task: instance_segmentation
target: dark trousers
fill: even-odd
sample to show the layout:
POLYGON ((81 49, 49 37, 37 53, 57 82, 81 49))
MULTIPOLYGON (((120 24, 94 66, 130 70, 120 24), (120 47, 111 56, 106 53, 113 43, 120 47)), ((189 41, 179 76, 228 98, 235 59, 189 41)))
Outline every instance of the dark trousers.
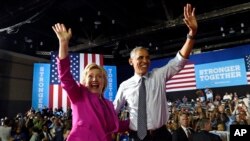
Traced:
POLYGON ((165 125, 153 131, 147 131, 147 136, 142 140, 139 139, 137 135, 137 132, 136 131, 132 131, 132 129, 129 133, 129 135, 130 141, 172 141, 172 136, 171 134, 167 129, 165 125))

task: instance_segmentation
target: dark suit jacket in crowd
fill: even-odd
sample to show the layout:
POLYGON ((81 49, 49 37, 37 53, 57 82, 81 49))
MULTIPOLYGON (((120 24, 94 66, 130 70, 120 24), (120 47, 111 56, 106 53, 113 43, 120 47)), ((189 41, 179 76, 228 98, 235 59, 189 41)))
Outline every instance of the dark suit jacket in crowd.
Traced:
POLYGON ((222 138, 221 140, 220 136, 217 135, 209 132, 207 131, 202 130, 198 132, 194 134, 193 134, 192 138, 193 140, 191 141, 222 141, 222 138))
MULTIPOLYGON (((190 141, 186 135, 186 134, 183 128, 181 127, 178 128, 173 132, 172 137, 172 141, 190 141)), ((191 137, 192 139, 192 134, 194 134, 194 130, 189 128, 189 129, 191 133, 191 137)))
MULTIPOLYGON (((45 138, 46 135, 45 134, 42 130, 40 134, 39 135, 40 140, 41 139, 45 138)), ((48 132, 47 132, 52 139, 51 140, 47 139, 49 140, 47 141, 52 141, 53 139, 52 135, 48 132)))

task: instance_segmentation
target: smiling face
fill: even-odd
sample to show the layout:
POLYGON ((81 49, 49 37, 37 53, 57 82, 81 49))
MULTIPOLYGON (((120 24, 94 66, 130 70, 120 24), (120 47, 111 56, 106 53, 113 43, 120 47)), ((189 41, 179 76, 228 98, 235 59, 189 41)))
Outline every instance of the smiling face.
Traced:
POLYGON ((104 69, 103 69, 99 66, 95 64, 89 64, 84 70, 84 77, 82 83, 82 84, 86 86, 90 92, 97 94, 100 94, 98 95, 102 96, 104 91, 107 84, 107 79, 106 74, 104 69))
POLYGON ((132 50, 129 61, 130 65, 132 65, 134 68, 135 73, 141 76, 145 75, 147 73, 150 63, 150 59, 148 51, 144 48, 140 47, 138 47, 133 50, 132 50))

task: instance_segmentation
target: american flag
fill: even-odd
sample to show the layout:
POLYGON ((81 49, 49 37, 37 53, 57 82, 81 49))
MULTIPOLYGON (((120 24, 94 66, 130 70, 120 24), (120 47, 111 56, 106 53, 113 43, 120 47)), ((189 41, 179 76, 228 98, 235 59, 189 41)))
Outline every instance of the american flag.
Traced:
MULTIPOLYGON (((60 84, 60 81, 58 77, 57 63, 56 58, 58 56, 58 52, 52 52, 51 55, 51 65, 50 82, 50 86, 49 103, 49 107, 54 109, 57 108, 62 108, 65 113, 67 108, 68 107, 70 106, 70 102, 65 91, 62 88, 60 84)), ((70 70, 75 80, 79 82, 82 73, 87 64, 94 62, 99 65, 103 65, 103 55, 97 54, 91 54, 75 53, 71 53, 69 54, 70 58, 70 64, 71 62, 70 69, 70 70)))
POLYGON ((193 63, 189 62, 190 63, 187 63, 181 71, 175 75, 169 80, 166 83, 166 92, 182 91, 187 90, 192 90, 196 89, 195 71, 194 67, 195 65, 193 63))
POLYGON ((247 79, 248 84, 250 84, 250 55, 246 55, 245 58, 245 64, 246 62, 245 66, 246 65, 247 79))

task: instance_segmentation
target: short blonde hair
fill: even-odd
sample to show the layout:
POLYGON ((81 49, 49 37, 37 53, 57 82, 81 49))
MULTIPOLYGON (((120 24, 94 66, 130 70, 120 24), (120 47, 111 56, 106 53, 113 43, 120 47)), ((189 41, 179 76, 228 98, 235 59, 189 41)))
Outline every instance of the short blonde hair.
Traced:
POLYGON ((107 86, 107 74, 105 70, 102 66, 100 66, 95 63, 91 63, 89 64, 84 68, 82 80, 81 79, 82 84, 85 84, 85 79, 90 70, 95 69, 96 69, 100 70, 103 76, 104 82, 104 86, 102 90, 102 94, 103 94, 107 86))

